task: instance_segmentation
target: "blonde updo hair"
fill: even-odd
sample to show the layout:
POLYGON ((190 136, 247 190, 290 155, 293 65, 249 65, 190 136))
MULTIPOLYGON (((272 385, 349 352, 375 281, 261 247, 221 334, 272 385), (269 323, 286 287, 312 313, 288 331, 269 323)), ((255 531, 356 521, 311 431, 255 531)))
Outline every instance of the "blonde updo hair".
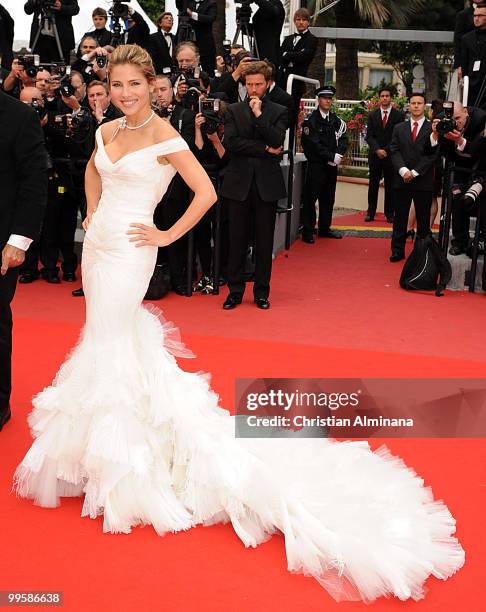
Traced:
POLYGON ((108 69, 108 76, 109 78, 114 67, 124 65, 128 65, 137 66, 144 75, 147 81, 152 81, 156 75, 151 56, 145 49, 135 44, 119 45, 111 54, 109 58, 108 69))

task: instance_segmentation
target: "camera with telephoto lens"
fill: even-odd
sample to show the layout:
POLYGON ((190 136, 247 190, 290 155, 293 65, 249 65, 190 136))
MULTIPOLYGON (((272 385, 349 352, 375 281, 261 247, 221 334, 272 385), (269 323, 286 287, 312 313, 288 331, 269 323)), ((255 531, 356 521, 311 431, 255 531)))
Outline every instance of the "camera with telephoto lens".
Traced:
POLYGON ((181 105, 185 108, 190 110, 195 113, 199 112, 198 111, 199 105, 199 101, 201 90, 199 82, 195 81, 197 85, 193 83, 191 85, 191 81, 187 81, 188 89, 182 97, 181 101, 181 105))
POLYGON ((22 66, 25 72, 28 76, 32 78, 36 76, 38 71, 42 69, 40 63, 40 56, 36 54, 27 54, 25 55, 18 55, 16 59, 17 59, 18 64, 22 66))
POLYGON ((436 125, 436 129, 438 134, 443 136, 457 129, 457 122, 453 119, 454 109, 454 103, 450 101, 443 102, 443 113, 438 114, 437 117, 441 119, 436 125))
POLYGON ((116 19, 127 20, 129 15, 129 6, 120 0, 113 0, 113 3, 108 12, 110 16, 116 19))
POLYGON ((53 0, 38 0, 38 4, 40 5, 40 9, 44 11, 47 11, 52 9, 56 7, 56 2, 53 0))
POLYGON ((199 108, 199 113, 201 113, 205 119, 205 121, 202 126, 203 129, 206 134, 214 134, 217 130, 218 126, 224 122, 219 115, 220 109, 220 99, 208 98, 206 99, 200 99, 198 104, 199 108))
POLYGON ((472 182, 464 194, 464 203, 470 206, 474 205, 482 192, 485 184, 485 180, 482 176, 477 176, 473 178, 472 182))
POLYGON ((228 66, 232 66, 233 62, 233 56, 232 58, 231 52, 232 44, 230 40, 223 40, 222 51, 223 49, 222 56, 225 65, 228 66))
POLYGON ((235 4, 241 4, 241 7, 236 7, 236 19, 237 23, 241 26, 248 26, 250 22, 252 13, 251 2, 252 4, 253 0, 235 0, 235 4))

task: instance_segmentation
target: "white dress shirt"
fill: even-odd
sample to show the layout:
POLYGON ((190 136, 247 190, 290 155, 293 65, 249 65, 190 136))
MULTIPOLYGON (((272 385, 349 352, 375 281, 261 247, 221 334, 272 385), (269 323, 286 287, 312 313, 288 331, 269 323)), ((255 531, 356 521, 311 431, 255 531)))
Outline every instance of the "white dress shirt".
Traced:
POLYGON ((11 234, 7 242, 7 244, 15 247, 24 251, 28 251, 27 250, 32 242, 32 239, 16 234, 11 234))

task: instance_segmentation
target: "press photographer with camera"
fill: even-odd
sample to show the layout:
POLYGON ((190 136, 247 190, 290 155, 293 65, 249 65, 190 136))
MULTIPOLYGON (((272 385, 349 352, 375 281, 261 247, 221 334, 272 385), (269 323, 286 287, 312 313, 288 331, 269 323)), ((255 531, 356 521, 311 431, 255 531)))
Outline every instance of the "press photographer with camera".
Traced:
POLYGON ((18 99, 22 88, 35 86, 35 83, 38 70, 34 63, 39 63, 40 59, 33 55, 20 55, 12 61, 10 73, 5 78, 2 84, 3 91, 18 99))
POLYGON ((185 13, 189 18, 189 22, 195 35, 195 41, 200 53, 200 60, 201 66, 211 77, 214 75, 215 65, 216 49, 212 30, 213 24, 217 16, 217 9, 216 0, 176 0, 176 6, 181 13, 185 13))
POLYGON ((80 56, 72 65, 72 69, 78 72, 82 75, 83 79, 86 84, 93 80, 99 80, 104 81, 107 77, 107 65, 109 57, 109 53, 105 48, 98 46, 96 39, 90 36, 86 36, 81 42, 79 46, 79 52, 80 56))
MULTIPOLYGON (((431 145, 439 148, 439 154, 445 157, 447 163, 459 168, 475 169, 479 172, 486 170, 486 161, 483 156, 478 156, 476 150, 477 144, 483 136, 486 124, 486 111, 475 107, 464 107, 460 102, 444 102, 444 113, 432 122, 431 145)), ((474 181, 474 176, 459 169, 454 171, 454 182, 452 202, 452 238, 449 253, 455 256, 464 253, 468 248, 470 240, 469 231, 469 221, 471 209, 464 201, 464 196, 470 186, 474 181)), ((479 199, 484 206, 484 192, 479 199)), ((484 215, 483 220, 486 227, 486 219, 484 215)))
POLYGON ((229 103, 233 104, 247 99, 248 95, 244 79, 244 72, 248 65, 254 62, 258 61, 250 52, 244 49, 239 49, 233 56, 233 66, 230 74, 225 78, 220 81, 214 90, 225 95, 229 103))
POLYGON ((286 197, 286 189, 280 164, 280 158, 288 125, 287 109, 266 98, 271 72, 266 62, 252 62, 245 70, 244 77, 248 95, 248 100, 229 106, 226 120, 224 146, 230 157, 219 195, 228 199, 229 231, 228 279, 229 293, 222 307, 226 310, 234 309, 241 303, 245 289, 245 262, 251 234, 250 228, 254 227, 255 265, 255 277, 253 289, 254 300, 257 307, 266 310, 270 307, 269 297, 274 233, 278 199, 286 197))
POLYGON ((27 15, 33 14, 33 18, 29 43, 32 53, 39 54, 43 62, 49 62, 63 60, 69 65, 71 51, 75 46, 74 32, 72 24, 72 17, 78 14, 80 10, 77 0, 28 0, 24 6, 24 10, 27 15))

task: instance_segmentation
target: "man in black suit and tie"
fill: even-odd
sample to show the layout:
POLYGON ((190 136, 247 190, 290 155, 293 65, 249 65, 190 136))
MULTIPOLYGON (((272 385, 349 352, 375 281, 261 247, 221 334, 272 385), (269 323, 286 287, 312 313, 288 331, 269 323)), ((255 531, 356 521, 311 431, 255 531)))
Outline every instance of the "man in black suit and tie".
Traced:
POLYGON ((266 95, 271 75, 268 65, 264 62, 252 62, 245 70, 245 82, 248 93, 248 100, 230 105, 225 126, 224 146, 229 156, 229 161, 220 192, 221 196, 228 199, 229 233, 228 279, 229 294, 223 306, 227 310, 235 308, 242 300, 245 288, 244 271, 251 227, 253 221, 255 254, 255 277, 253 290, 254 300, 258 308, 268 309, 273 246, 277 201, 287 195, 279 160, 283 145, 288 122, 287 109, 267 99, 266 95))
POLYGON ((0 130, 2 135, 0 139, 0 183, 2 187, 2 197, 0 201, 0 246, 1 252, 0 297, 0 431, 10 418, 11 368, 12 333, 12 316, 10 304, 14 296, 19 266, 24 262, 26 248, 39 234, 47 196, 47 157, 42 130, 37 113, 30 107, 0 91, 0 130))
POLYGON ((47 62, 63 60, 68 64, 70 63, 70 52, 75 46, 74 32, 72 24, 72 17, 78 14, 80 10, 77 0, 53 0, 52 6, 47 13, 43 10, 41 0, 28 0, 24 6, 24 10, 27 15, 34 15, 32 23, 29 44, 33 53, 39 54, 42 62, 47 62), (59 57, 59 54, 53 24, 55 24, 59 38, 63 57, 59 57))
POLYGON ((212 30, 213 24, 217 16, 217 9, 216 0, 176 0, 176 6, 181 11, 186 6, 186 12, 190 19, 190 24, 195 33, 196 43, 200 53, 200 63, 203 70, 213 77, 214 75, 216 56, 216 49, 212 30))
POLYGON ((176 39, 175 35, 171 34, 171 30, 173 26, 173 15, 169 12, 164 12, 158 17, 157 22, 158 32, 150 35, 148 45, 148 50, 152 58, 155 68, 156 74, 162 74, 164 68, 172 68, 175 64, 175 55, 176 39))
POLYGON ((394 108, 391 103, 391 91, 383 87, 379 92, 380 107, 369 114, 366 137, 369 147, 369 172, 368 211, 364 221, 369 222, 374 220, 376 211, 380 180, 383 175, 385 188, 384 201, 384 212, 388 222, 392 224, 394 215, 393 192, 394 171, 391 159, 389 146, 391 141, 394 126, 405 119, 404 113, 394 108))
POLYGON ((437 153, 431 146, 431 122, 426 119, 424 114, 426 101, 423 94, 412 94, 409 101, 410 107, 410 120, 395 125, 390 146, 391 157, 395 172, 395 186, 394 191, 395 209, 391 247, 392 253, 390 257, 390 262, 397 262, 405 258, 405 246, 409 211, 413 200, 415 208, 417 221, 417 236, 424 238, 430 233, 430 214, 434 185, 434 164, 437 153))
MULTIPOLYGON (((306 77, 309 66, 314 58, 316 52, 318 40, 309 30, 310 18, 310 12, 305 8, 300 8, 295 13, 293 19, 296 29, 295 33, 286 37, 281 46, 281 65, 280 86, 286 91, 288 75, 294 74, 306 77)), ((294 117, 291 123, 296 123, 302 96, 306 88, 305 83, 298 81, 294 81, 291 94, 294 100, 294 117)))
POLYGON ((464 35, 461 40, 461 59, 460 63, 462 70, 462 76, 469 76, 469 84, 468 105, 472 105, 486 109, 486 89, 483 85, 486 79, 486 3, 476 4, 473 12, 474 30, 464 35))
POLYGON ((473 15, 474 9, 471 5, 456 13, 456 17, 454 33, 454 60, 453 67, 459 71, 458 77, 462 80, 461 53, 461 41, 463 36, 474 29, 473 15))

